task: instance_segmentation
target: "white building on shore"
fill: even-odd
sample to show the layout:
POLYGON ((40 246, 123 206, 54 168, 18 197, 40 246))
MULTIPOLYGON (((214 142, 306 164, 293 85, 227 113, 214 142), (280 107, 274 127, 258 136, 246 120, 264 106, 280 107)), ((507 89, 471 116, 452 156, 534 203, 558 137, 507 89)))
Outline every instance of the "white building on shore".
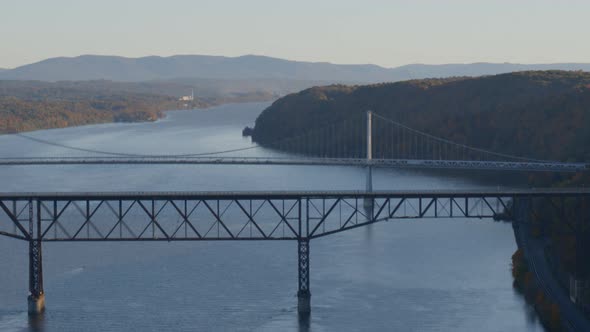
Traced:
POLYGON ((179 98, 179 101, 193 101, 194 99, 194 89, 192 89, 191 94, 190 96, 183 96, 179 98))

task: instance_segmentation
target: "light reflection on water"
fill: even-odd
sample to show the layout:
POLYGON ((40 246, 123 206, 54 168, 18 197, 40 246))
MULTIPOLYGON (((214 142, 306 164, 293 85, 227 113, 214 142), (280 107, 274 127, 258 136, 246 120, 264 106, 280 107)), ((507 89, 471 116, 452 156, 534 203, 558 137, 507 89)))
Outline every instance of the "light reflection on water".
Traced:
MULTIPOLYGON (((26 315, 27 275, 27 244, 14 240, 0 239, 0 316, 0 330, 91 331, 158 331, 162 330, 259 331, 543 331, 522 300, 513 290, 509 264, 515 245, 510 225, 483 220, 455 219, 392 221, 311 241, 311 270, 312 316, 304 320, 296 313, 296 243, 287 242, 113 243, 53 243, 44 245, 44 264, 47 311, 42 320, 29 320, 26 315)), ((119 166, 6 167, 0 170, 1 191, 238 190, 327 190, 364 188, 364 171, 358 168, 294 166, 119 166)), ((212 151, 251 145, 241 135, 241 128, 252 124, 256 116, 267 104, 228 105, 205 111, 172 112, 168 118, 154 123, 101 125, 35 132, 31 135, 72 145, 114 151, 152 154, 212 151)), ((398 170, 377 170, 374 175, 375 189, 417 189, 479 187, 466 179, 398 170)), ((0 156, 64 155, 60 148, 44 146, 13 136, 2 136, 0 140, 0 156)), ((242 152, 251 156, 278 155, 274 151, 255 149, 242 152)))

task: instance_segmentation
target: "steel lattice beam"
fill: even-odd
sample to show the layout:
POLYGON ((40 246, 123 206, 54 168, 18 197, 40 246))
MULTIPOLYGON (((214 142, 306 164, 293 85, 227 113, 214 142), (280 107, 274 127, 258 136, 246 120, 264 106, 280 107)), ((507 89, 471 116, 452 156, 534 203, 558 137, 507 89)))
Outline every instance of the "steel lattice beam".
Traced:
POLYGON ((545 205, 562 211, 564 199, 575 202, 590 197, 590 189, 573 189, 478 190, 361 192, 185 192, 97 193, 28 193, 0 194, 0 234, 29 242, 29 313, 40 313, 45 309, 42 266, 42 243, 57 241, 214 241, 263 240, 284 240, 297 241, 298 299, 298 313, 307 315, 311 310, 310 271, 310 240, 392 219, 469 218, 518 219, 527 214, 534 213, 535 200, 547 201, 545 205), (368 208, 363 204, 368 198, 373 203, 368 208))
POLYGON ((0 235, 26 240, 39 239, 46 242, 53 241, 201 241, 224 240, 296 240, 317 238, 389 219, 454 218, 495 218, 512 215, 511 202, 518 197, 551 199, 589 197, 589 189, 514 189, 509 190, 400 191, 376 192, 185 192, 99 193, 42 193, 0 194, 0 235), (26 229, 28 218, 24 219, 22 211, 28 209, 31 202, 39 207, 32 214, 39 219, 38 236, 26 229), (369 209, 363 203, 366 198, 374 203, 369 209))

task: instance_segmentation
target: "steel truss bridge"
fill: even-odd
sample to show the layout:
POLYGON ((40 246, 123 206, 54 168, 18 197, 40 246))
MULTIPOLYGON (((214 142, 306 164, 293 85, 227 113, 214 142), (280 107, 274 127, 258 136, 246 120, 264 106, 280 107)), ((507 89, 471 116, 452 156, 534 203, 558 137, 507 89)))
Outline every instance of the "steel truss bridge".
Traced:
POLYGON ((590 189, 531 189, 525 190, 380 191, 376 192, 343 191, 335 192, 128 192, 106 193, 34 193, 0 194, 0 219, 2 223, 1 235, 29 242, 29 312, 36 313, 44 311, 44 298, 42 263, 42 242, 112 241, 296 241, 298 260, 298 311, 305 314, 311 311, 310 272, 310 240, 388 220, 430 218, 478 218, 513 219, 515 215, 515 201, 519 199, 540 199, 552 204, 556 201, 566 199, 583 200, 590 199, 590 189))
POLYGON ((564 200, 587 201, 590 197, 590 190, 584 188, 562 189, 544 189, 380 191, 372 191, 372 168, 377 167, 464 169, 520 171, 578 172, 590 170, 588 164, 529 159, 483 150, 429 135, 368 111, 365 131, 358 131, 360 142, 341 140, 338 131, 357 133, 357 128, 347 121, 271 144, 266 147, 294 153, 292 158, 233 156, 227 154, 252 149, 259 146, 207 153, 174 155, 144 155, 102 151, 70 146, 20 134, 24 138, 43 144, 89 153, 91 156, 51 156, 20 158, 14 157, 0 158, 0 166, 11 167, 31 166, 132 164, 279 165, 359 166, 367 169, 366 191, 310 192, 138 192, 0 193, 0 235, 29 242, 29 314, 42 313, 45 307, 42 265, 42 242, 102 241, 296 241, 298 260, 298 311, 305 315, 311 311, 310 272, 310 241, 322 237, 387 220, 427 218, 475 218, 514 219, 523 213, 523 206, 534 214, 534 204, 516 204, 521 201, 544 200, 553 206, 564 200), (373 114, 385 124, 377 127, 381 140, 373 145, 373 114))

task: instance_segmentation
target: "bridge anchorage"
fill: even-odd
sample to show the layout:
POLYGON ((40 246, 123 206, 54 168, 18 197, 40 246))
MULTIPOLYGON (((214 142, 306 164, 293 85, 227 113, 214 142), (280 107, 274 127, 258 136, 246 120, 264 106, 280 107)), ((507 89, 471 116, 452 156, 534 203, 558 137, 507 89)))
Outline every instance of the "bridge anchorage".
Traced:
MULTIPOLYGON (((366 126, 359 126, 360 121, 348 121, 268 145, 272 148, 294 152, 297 156, 287 158, 227 157, 227 153, 262 147, 258 146, 208 153, 176 155, 142 155, 118 153, 78 148, 21 135, 36 142, 106 156, 21 158, 0 158, 0 166, 77 164, 85 165, 134 164, 292 165, 358 166, 366 168, 366 187, 364 191, 217 192, 141 192, 15 193, 0 193, 0 235, 29 242, 29 286, 28 309, 32 315, 45 311, 45 295, 43 284, 42 245, 47 242, 108 241, 297 241, 297 282, 298 312, 304 316, 311 312, 310 260, 312 240, 388 220, 432 218, 469 218, 512 219, 517 200, 545 200, 543 206, 553 206, 564 200, 583 201, 587 207, 590 190, 584 188, 562 189, 503 189, 374 191, 372 173, 374 167, 472 169, 518 171, 578 172, 589 170, 588 165, 581 163, 565 163, 522 158, 491 152, 450 141, 423 133, 369 111, 366 115, 366 126), (354 136, 353 142, 342 140, 339 130, 354 136)), ((539 204, 528 204, 525 208, 534 213, 539 204)))

